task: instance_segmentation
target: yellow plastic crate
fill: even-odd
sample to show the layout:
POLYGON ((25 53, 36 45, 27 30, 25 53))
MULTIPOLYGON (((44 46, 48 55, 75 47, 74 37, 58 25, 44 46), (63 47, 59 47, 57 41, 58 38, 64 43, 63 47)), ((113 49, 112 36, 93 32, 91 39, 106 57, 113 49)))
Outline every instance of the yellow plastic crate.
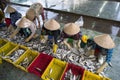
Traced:
POLYGON ((6 40, 2 39, 0 39, 0 48, 6 44, 8 42, 6 40))
POLYGON ((103 77, 100 76, 89 71, 85 70, 84 73, 82 80, 111 80, 111 79, 103 77))
POLYGON ((60 80, 61 77, 65 70, 65 68, 67 64, 67 63, 55 58, 54 57, 46 69, 41 77, 43 80, 52 80, 52 79, 56 80, 60 80))
POLYGON ((6 43, 4 46, 3 45, 0 49, 0 54, 2 58, 8 54, 10 54, 14 49, 14 48, 18 46, 18 45, 11 42, 6 43))
POLYGON ((33 62, 31 61, 35 61, 33 60, 37 57, 39 53, 36 51, 35 51, 28 49, 18 60, 14 63, 16 67, 17 67, 24 71, 28 72, 27 69, 27 67, 33 62))
POLYGON ((5 55, 6 56, 5 60, 9 62, 14 64, 18 59, 18 58, 24 54, 28 49, 28 48, 22 45, 19 45, 13 49, 12 52, 5 55), (19 54, 18 52, 21 51, 22 50, 24 51, 20 52, 21 53, 18 57, 17 52, 19 54), (13 55, 14 56, 17 55, 14 59, 13 55), (12 60, 12 58, 13 58, 13 59, 12 60), (18 51, 18 50, 19 50, 19 51, 18 51))
POLYGON ((0 58, 0 64, 2 64, 2 58, 0 58))

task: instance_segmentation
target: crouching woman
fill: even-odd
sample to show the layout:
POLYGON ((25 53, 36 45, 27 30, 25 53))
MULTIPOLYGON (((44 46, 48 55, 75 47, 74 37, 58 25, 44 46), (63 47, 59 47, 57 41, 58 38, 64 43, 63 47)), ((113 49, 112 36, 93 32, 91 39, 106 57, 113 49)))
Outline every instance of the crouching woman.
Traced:
POLYGON ((32 22, 26 18, 24 17, 22 18, 21 18, 16 22, 17 28, 13 33, 14 34, 10 35, 10 38, 13 38, 21 29, 23 29, 21 30, 28 29, 24 31, 23 32, 26 38, 25 41, 26 42, 30 41, 33 37, 34 39, 34 37, 36 33, 36 25, 32 22))

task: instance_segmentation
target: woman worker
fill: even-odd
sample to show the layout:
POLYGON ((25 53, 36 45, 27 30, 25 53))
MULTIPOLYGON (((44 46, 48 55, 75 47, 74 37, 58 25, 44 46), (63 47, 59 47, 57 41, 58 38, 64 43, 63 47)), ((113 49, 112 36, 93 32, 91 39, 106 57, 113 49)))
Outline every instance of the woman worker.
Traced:
POLYGON ((49 45, 52 46, 53 46, 53 51, 55 54, 58 46, 57 45, 57 39, 59 38, 60 34, 60 25, 56 20, 52 19, 51 19, 47 21, 46 21, 42 29, 42 33, 41 34, 45 36, 47 35, 47 39, 44 41, 48 40, 49 41, 49 45))
POLYGON ((79 47, 80 49, 80 45, 81 39, 80 41, 81 36, 82 36, 80 31, 80 27, 74 23, 69 23, 65 24, 65 25, 63 29, 63 33, 62 31, 61 37, 65 45, 67 45, 67 46, 70 50, 72 47, 73 46, 78 49, 79 47))
POLYGON ((27 31, 29 32, 25 33, 27 32, 24 33, 26 38, 25 41, 26 42, 30 41, 31 39, 35 37, 36 29, 36 25, 31 21, 24 17, 22 18, 21 18, 16 22, 17 28, 13 33, 14 34, 10 35, 10 38, 13 38, 20 30, 21 29, 29 29, 27 31))

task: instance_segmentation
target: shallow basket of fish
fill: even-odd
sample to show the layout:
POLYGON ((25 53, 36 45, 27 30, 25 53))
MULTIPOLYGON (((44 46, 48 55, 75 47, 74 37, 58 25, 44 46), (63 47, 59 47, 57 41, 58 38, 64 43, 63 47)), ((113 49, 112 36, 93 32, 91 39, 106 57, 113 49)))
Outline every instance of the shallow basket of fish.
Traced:
POLYGON ((8 41, 3 39, 0 39, 0 48, 5 45, 8 41))
POLYGON ((21 69, 22 70, 27 72, 27 67, 33 62, 31 61, 35 61, 34 60, 38 55, 39 53, 36 51, 34 51, 29 49, 15 62, 15 66, 21 69))
POLYGON ((40 77, 43 73, 53 58, 53 57, 49 55, 44 53, 40 53, 29 66, 28 69, 27 67, 28 72, 33 73, 39 76, 40 77))
POLYGON ((104 77, 98 75, 91 72, 87 70, 85 70, 84 73, 82 80, 111 80, 111 79, 104 77))
POLYGON ((68 63, 68 64, 64 73, 62 77, 61 76, 61 80, 82 80, 82 79, 84 72, 85 69, 82 67, 75 65, 71 63, 68 63))
POLYGON ((8 54, 12 53, 13 51, 18 45, 14 43, 10 42, 7 43, 3 46, 0 48, 0 56, 4 59, 6 58, 4 57, 8 54))
POLYGON ((66 67, 67 63, 68 62, 64 62, 58 59, 54 58, 52 60, 46 69, 41 77, 43 80, 60 80, 61 77, 66 67))
POLYGON ((9 53, 5 56, 5 60, 9 62, 15 64, 13 63, 17 62, 17 60, 29 49, 27 47, 20 45, 19 45, 15 48, 14 49, 11 53, 9 53))

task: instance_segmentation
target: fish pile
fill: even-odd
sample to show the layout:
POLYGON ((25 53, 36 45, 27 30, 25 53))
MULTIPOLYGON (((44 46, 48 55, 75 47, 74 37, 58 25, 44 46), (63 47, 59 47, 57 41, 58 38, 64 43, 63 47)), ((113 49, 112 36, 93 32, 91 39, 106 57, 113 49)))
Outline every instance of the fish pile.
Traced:
POLYGON ((9 58, 10 59, 14 62, 15 61, 26 51, 22 49, 17 49, 19 50, 14 51, 14 53, 10 53, 12 54, 8 56, 9 58))
POLYGON ((71 69, 69 69, 65 74, 64 80, 80 80, 81 76, 82 75, 75 75, 73 74, 71 69))
POLYGON ((31 57, 33 56, 27 56, 29 57, 25 57, 24 60, 19 64, 25 68, 27 68, 31 62, 33 58, 31 57))

